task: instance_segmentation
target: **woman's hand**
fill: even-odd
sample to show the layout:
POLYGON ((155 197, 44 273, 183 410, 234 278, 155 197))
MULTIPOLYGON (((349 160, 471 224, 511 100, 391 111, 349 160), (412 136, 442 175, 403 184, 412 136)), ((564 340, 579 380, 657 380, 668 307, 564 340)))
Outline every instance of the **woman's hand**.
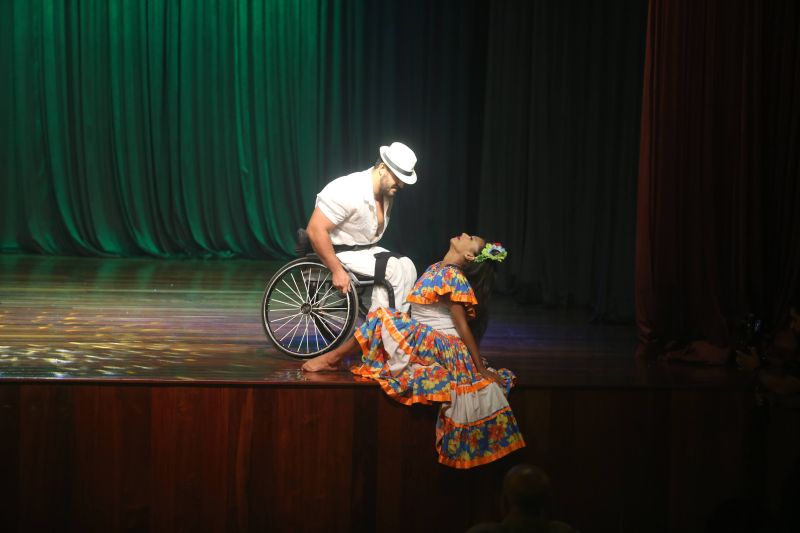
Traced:
POLYGON ((450 307, 450 311, 454 324, 456 330, 469 351, 471 358, 476 370, 483 378, 494 382, 504 388, 505 382, 501 376, 486 366, 486 361, 481 356, 476 342, 467 324, 467 318, 466 311, 462 304, 455 302, 451 302, 450 307))
POLYGON ((480 372, 483 377, 488 380, 496 382, 499 386, 504 387, 505 383, 502 377, 496 372, 488 368, 483 368, 480 372))

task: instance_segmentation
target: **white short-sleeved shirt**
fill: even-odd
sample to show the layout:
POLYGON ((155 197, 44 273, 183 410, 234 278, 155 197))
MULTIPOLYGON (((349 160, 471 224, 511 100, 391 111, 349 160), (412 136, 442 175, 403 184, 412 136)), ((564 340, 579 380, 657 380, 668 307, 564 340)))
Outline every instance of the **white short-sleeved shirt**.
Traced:
POLYGON ((377 207, 374 197, 371 172, 373 168, 368 169, 337 178, 328 184, 317 196, 315 206, 336 226, 330 233, 331 242, 335 245, 359 245, 370 244, 378 242, 388 226, 392 199, 384 197, 384 224, 381 232, 376 235, 378 224, 376 211, 377 207))

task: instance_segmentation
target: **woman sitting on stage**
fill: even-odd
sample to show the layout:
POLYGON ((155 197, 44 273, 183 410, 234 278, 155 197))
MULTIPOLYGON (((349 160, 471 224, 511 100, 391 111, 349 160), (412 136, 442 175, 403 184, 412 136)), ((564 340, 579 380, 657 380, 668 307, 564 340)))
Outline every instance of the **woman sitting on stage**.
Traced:
POLYGON ((370 313, 352 338, 334 350, 310 360, 303 365, 303 370, 311 372, 336 370, 340 361, 348 355, 357 353, 360 345, 362 356, 361 363, 350 369, 354 374, 377 381, 390 397, 405 405, 441 403, 436 430, 436 445, 440 463, 457 468, 469 468, 496 460, 525 445, 506 397, 513 383, 514 375, 506 369, 494 370, 487 366, 477 347, 487 326, 487 309, 496 263, 504 259, 508 253, 498 244, 487 243, 480 237, 463 234, 450 240, 450 247, 442 261, 431 265, 417 281, 407 300, 412 303, 410 314, 381 307, 370 313))

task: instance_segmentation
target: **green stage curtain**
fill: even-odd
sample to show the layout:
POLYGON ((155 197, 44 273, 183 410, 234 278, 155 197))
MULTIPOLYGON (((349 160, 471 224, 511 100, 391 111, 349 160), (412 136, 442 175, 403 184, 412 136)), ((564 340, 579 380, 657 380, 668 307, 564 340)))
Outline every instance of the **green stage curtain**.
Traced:
MULTIPOLYGON (((436 158, 458 175, 464 173, 461 153, 440 148, 431 138, 446 137, 444 145, 464 150, 472 116, 465 113, 482 89, 464 81, 479 79, 483 61, 474 62, 470 47, 484 45, 476 31, 475 2, 391 2, 383 3, 323 1, 105 0, 75 2, 17 0, 3 3, 3 73, 9 78, 2 88, 4 134, 12 138, 4 144, 1 248, 49 253, 217 257, 288 257, 294 245, 294 229, 304 226, 313 207, 315 194, 332 178, 371 166, 378 156, 378 147, 398 138, 418 150, 421 181, 417 197, 448 197, 447 179, 429 163, 436 158)), ((464 216, 464 208, 420 221, 412 212, 412 196, 403 208, 399 200, 393 221, 397 234, 408 221, 436 225, 438 216, 464 216)))
POLYGON ((632 316, 633 217, 646 2, 633 0, 582 2, 553 0, 340 1, 332 0, 85 0, 81 1, 9 0, 0 3, 0 121, 4 138, 0 145, 0 249, 15 252, 120 256, 289 258, 296 228, 306 225, 317 192, 332 178, 373 165, 380 145, 401 139, 417 151, 419 182, 399 193, 384 244, 410 256, 420 269, 443 256, 449 237, 465 230, 508 244, 510 259, 500 270, 504 287, 534 302, 537 290, 549 304, 593 305, 600 318, 632 316))

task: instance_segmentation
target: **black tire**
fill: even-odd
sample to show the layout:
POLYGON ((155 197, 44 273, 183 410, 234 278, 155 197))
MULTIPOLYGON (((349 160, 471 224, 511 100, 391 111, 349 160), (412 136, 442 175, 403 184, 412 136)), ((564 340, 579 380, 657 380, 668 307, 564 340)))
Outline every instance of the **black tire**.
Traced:
POLYGON ((321 261, 311 258, 300 258, 284 265, 272 278, 266 287, 262 301, 262 324, 268 338, 279 351, 296 358, 305 359, 328 352, 340 344, 352 334, 358 313, 358 295, 353 288, 344 296, 331 284, 331 273, 321 261))

